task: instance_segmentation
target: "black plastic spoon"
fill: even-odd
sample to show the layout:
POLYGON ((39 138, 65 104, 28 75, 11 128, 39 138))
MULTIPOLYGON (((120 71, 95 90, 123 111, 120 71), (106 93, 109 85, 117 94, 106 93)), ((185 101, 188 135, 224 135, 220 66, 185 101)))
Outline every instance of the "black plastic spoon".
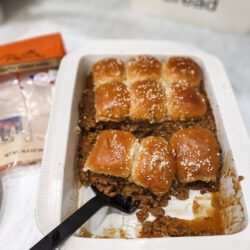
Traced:
POLYGON ((132 202, 131 197, 126 197, 121 195, 117 195, 113 197, 109 197, 98 191, 98 189, 92 186, 92 188, 95 192, 96 196, 89 200, 89 201, 76 211, 48 234, 29 250, 48 250, 56 248, 59 244, 66 240, 69 237, 80 227, 93 215, 100 209, 105 206, 109 206, 117 209, 126 213, 132 213, 137 209, 139 205, 139 201, 132 202))

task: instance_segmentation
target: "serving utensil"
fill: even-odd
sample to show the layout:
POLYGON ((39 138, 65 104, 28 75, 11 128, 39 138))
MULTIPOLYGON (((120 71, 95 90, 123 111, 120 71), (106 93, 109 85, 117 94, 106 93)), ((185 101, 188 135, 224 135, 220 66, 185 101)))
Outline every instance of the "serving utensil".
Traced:
POLYGON ((109 197, 101 192, 95 187, 91 186, 92 190, 94 191, 96 195, 70 216, 54 229, 49 233, 29 250, 48 250, 56 248, 58 246, 68 238, 100 209, 105 206, 109 206, 117 209, 128 214, 133 213, 137 209, 139 205, 139 201, 132 201, 131 197, 128 197, 120 195, 119 194, 113 197, 109 197))

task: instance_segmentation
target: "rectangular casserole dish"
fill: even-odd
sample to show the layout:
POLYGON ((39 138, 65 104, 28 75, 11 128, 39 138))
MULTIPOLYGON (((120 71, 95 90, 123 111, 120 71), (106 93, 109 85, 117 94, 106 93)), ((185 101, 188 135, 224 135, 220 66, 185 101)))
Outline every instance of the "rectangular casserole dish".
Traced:
MULTIPOLYGON (((78 129, 78 106, 84 86, 84 80, 91 70, 93 63, 102 58, 112 56, 124 59, 134 55, 143 54, 153 55, 160 59, 174 55, 180 55, 192 57, 199 63, 203 70, 205 88, 215 117, 219 139, 223 153, 223 164, 220 193, 223 202, 226 222, 226 235, 220 236, 187 237, 173 238, 135 239, 111 239, 82 238, 74 235, 65 243, 62 249, 77 249, 86 246, 90 249, 159 249, 167 247, 171 249, 218 249, 225 245, 229 249, 250 249, 250 227, 248 223, 248 213, 250 206, 250 185, 248 181, 248 167, 250 163, 249 140, 240 115, 231 86, 222 65, 218 59, 190 46, 172 42, 160 41, 92 41, 85 45, 84 49, 79 50, 65 57, 61 65, 57 79, 56 92, 49 126, 38 191, 36 213, 37 224, 42 233, 46 234, 74 211, 79 206, 90 198, 92 194, 89 189, 79 188, 75 160, 79 136, 78 129), (239 184, 238 175, 244 176, 244 180, 239 184)), ((124 218, 127 224, 126 230, 129 231, 133 225, 136 229, 136 220, 133 216, 125 217, 117 212, 113 213, 107 208, 103 208, 85 225, 90 232, 98 232, 106 226, 112 226, 116 228, 120 226, 124 218)), ((179 205, 174 203, 168 212, 173 216, 179 216, 174 213, 179 205)), ((190 218, 190 211, 181 211, 181 218, 190 218)), ((185 202, 186 207, 190 206, 192 199, 185 202)), ((131 238, 133 238, 134 227, 131 232, 131 238)))

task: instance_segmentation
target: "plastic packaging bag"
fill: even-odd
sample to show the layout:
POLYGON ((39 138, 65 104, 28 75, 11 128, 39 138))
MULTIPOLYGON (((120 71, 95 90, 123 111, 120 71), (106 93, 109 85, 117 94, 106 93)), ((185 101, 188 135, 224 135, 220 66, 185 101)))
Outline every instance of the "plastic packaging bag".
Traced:
POLYGON ((12 166, 22 165, 26 165, 40 161, 42 157, 44 141, 47 128, 55 80, 57 73, 57 68, 61 59, 65 53, 60 34, 51 35, 35 38, 5 46, 0 46, 0 171, 5 170, 12 166))

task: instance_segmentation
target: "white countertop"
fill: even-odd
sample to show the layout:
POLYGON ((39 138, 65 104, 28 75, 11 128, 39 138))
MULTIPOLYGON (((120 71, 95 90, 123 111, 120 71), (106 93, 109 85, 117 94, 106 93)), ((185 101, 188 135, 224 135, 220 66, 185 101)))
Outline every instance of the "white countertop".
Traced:
MULTIPOLYGON (((122 38, 131 39, 146 39, 173 40, 191 44, 219 57, 224 64, 233 86, 238 103, 249 134, 250 134, 250 37, 197 27, 172 22, 160 17, 152 16, 133 11, 129 7, 128 1, 106 0, 96 0, 90 1, 76 0, 72 1, 62 0, 10 1, 5 0, 3 3, 6 7, 5 13, 6 21, 0 25, 0 44, 36 35, 58 31, 62 32, 68 52, 83 46, 86 39, 96 38, 118 39, 122 38)), ((36 192, 40 169, 40 163, 35 167, 30 167, 4 174, 1 178, 0 242, 0 248, 6 250, 27 249, 33 245, 41 236, 35 222, 35 208, 36 192)))

